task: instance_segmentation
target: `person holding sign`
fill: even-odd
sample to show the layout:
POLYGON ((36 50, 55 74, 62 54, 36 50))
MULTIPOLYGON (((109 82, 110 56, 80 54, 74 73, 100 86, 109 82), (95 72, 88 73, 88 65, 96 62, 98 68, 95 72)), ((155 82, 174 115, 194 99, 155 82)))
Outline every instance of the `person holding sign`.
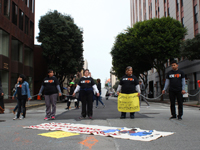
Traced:
POLYGON ((120 81, 119 85, 118 86, 117 93, 119 96, 118 99, 118 109, 120 112, 119 105, 122 105, 122 107, 126 105, 124 108, 127 108, 127 111, 125 112, 121 112, 121 116, 120 119, 125 119, 126 117, 126 112, 130 112, 130 116, 131 119, 134 119, 135 117, 135 112, 138 111, 139 111, 139 97, 141 92, 140 89, 139 83, 137 78, 133 75, 132 74, 132 67, 130 66, 128 66, 125 71, 126 75, 124 75, 120 81), (124 100, 124 104, 119 104, 119 101, 120 99, 122 103, 124 100), (133 103, 137 103, 136 106, 132 107, 133 103), (123 96, 122 96, 119 94, 123 94, 123 96), (125 101, 128 99, 130 101, 125 101), (132 106, 128 108, 127 106, 128 106, 132 106), (133 101, 136 100, 135 102, 133 101), (131 112, 129 111, 133 111, 131 112), (120 92, 121 90, 121 93, 120 92))
POLYGON ((93 89, 97 94, 97 96, 99 96, 99 92, 95 83, 94 82, 93 78, 89 76, 89 70, 87 69, 85 70, 84 71, 84 75, 80 80, 73 94, 74 97, 76 92, 77 93, 78 91, 82 91, 80 93, 81 95, 80 96, 82 103, 82 110, 81 117, 78 118, 81 119, 82 119, 86 117, 87 114, 90 120, 91 118, 92 120, 93 110, 93 89), (86 104, 87 106, 87 112, 86 109, 86 104))
POLYGON ((185 94, 185 76, 184 72, 178 69, 178 65, 176 61, 174 59, 171 63, 172 70, 167 73, 166 80, 164 88, 162 92, 162 94, 165 94, 166 88, 167 90, 169 83, 170 85, 169 92, 169 96, 171 105, 170 106, 171 110, 171 114, 172 116, 168 119, 175 119, 176 117, 175 99, 177 98, 178 104, 178 120, 182 120, 183 110, 183 94, 185 94))

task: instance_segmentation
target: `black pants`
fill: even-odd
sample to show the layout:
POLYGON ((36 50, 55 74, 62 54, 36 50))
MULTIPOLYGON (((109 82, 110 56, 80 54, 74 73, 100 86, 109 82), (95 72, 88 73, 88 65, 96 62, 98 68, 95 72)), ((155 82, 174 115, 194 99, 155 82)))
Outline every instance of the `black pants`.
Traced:
POLYGON ((84 117, 86 117, 87 114, 89 118, 91 116, 93 115, 93 92, 92 90, 84 91, 85 90, 81 91, 81 95, 82 107, 82 111, 81 115, 84 117), (87 110, 86 108, 87 106, 87 110))
MULTIPOLYGON (((126 112, 121 112, 121 116, 124 117, 126 117, 126 112)), ((131 112, 130 115, 131 117, 133 115, 134 117, 135 113, 136 112, 131 112)))
POLYGON ((175 101, 177 97, 178 107, 178 116, 180 116, 180 118, 183 114, 183 97, 181 91, 177 92, 173 91, 169 91, 170 103, 172 104, 170 105, 171 111, 171 115, 174 117, 176 117, 176 112, 175 101))
POLYGON ((18 98, 18 107, 17 118, 19 118, 21 111, 22 108, 23 112, 22 116, 25 118, 26 114, 26 107, 27 95, 22 95, 21 98, 18 98))

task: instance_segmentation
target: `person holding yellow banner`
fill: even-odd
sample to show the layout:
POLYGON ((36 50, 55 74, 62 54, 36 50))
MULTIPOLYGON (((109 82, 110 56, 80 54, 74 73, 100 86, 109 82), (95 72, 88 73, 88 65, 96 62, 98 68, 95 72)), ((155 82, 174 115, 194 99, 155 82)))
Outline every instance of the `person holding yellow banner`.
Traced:
POLYGON ((118 111, 121 111, 121 115, 120 119, 125 119, 126 117, 126 112, 130 112, 130 118, 133 119, 135 118, 135 112, 139 111, 140 110, 139 101, 139 97, 141 92, 140 89, 139 83, 137 78, 135 77, 137 76, 132 75, 132 67, 130 66, 128 66, 125 71, 126 75, 124 75, 120 81, 119 86, 118 84, 117 94, 119 95, 118 98, 118 111))

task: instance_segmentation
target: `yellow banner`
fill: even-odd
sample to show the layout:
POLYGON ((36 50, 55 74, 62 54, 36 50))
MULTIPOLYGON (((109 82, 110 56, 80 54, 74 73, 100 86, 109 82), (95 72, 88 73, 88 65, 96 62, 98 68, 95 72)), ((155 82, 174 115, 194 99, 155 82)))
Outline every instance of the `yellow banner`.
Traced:
POLYGON ((139 99, 138 94, 138 93, 129 94, 125 94, 119 93, 118 100, 118 111, 121 112, 136 112, 140 111, 139 99))

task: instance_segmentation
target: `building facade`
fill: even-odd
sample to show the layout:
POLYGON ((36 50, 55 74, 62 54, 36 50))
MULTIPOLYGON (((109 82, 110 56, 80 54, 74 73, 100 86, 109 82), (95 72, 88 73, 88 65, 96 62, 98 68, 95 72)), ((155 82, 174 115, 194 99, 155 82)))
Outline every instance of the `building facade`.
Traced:
MULTIPOLYGON (((130 0, 131 23, 131 27, 133 27, 135 23, 141 21, 148 20, 152 18, 158 18, 170 16, 179 21, 183 24, 182 25, 188 29, 188 33, 185 37, 185 39, 191 39, 195 37, 195 35, 199 33, 200 23, 198 23, 198 20, 200 20, 200 0, 130 0)), ((200 78, 200 60, 191 61, 182 58, 181 60, 177 59, 177 60, 179 64, 179 69, 181 69, 186 74, 186 78, 187 82, 186 82, 188 89, 188 93, 193 94, 197 92, 199 88, 197 82, 200 78)), ((153 69, 148 72, 149 73, 148 78, 148 86, 147 93, 151 91, 152 94, 153 92, 153 97, 155 97, 161 94, 161 91, 159 85, 159 81, 158 74, 155 69, 153 69)), ((167 73, 170 69, 171 71, 170 63, 169 61, 167 64, 166 62, 166 71, 167 73)), ((190 99, 197 100, 198 96, 194 97, 190 97, 190 99)))
MULTIPOLYGON (((33 78, 34 72, 33 70, 34 66, 33 62, 34 40, 34 33, 35 11, 35 0, 0 0, 0 78, 5 95, 6 94, 12 95, 13 94, 12 90, 20 73, 26 75, 28 81, 30 85, 30 91, 32 96, 33 92, 33 78)), ((5 102, 11 101, 6 95, 4 96, 5 102)))

